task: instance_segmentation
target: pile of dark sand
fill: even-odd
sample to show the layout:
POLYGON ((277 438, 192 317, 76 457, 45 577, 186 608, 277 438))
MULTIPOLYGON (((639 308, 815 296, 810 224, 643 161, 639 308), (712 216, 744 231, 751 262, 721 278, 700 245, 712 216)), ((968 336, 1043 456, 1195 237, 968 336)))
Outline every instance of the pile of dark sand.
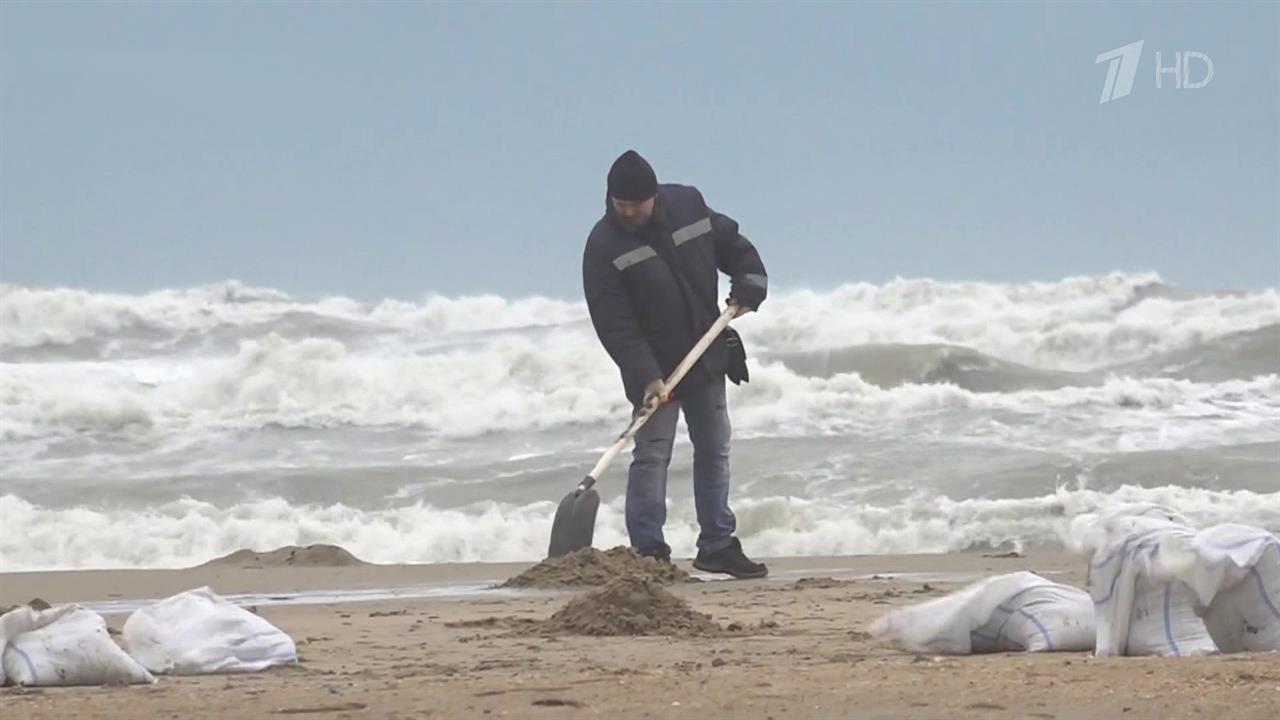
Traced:
POLYGON ((231 567, 254 568, 283 567, 334 567, 357 566, 368 564, 353 555, 342 547, 324 544, 317 544, 304 547, 296 546, 287 546, 265 552, 243 549, 205 563, 199 567, 231 567))
POLYGON ((538 627, 536 631, 547 634, 592 635, 656 635, 703 636, 720 634, 721 628, 708 615, 695 611, 684 601, 668 592, 661 584, 644 578, 627 576, 613 580, 601 589, 573 599, 538 627))
POLYGON ((529 588, 557 588, 579 586, 601 586, 620 578, 635 578, 666 585, 691 581, 688 574, 673 564, 639 556, 630 547, 618 546, 606 551, 588 547, 558 558, 549 558, 503 583, 502 587, 529 588))

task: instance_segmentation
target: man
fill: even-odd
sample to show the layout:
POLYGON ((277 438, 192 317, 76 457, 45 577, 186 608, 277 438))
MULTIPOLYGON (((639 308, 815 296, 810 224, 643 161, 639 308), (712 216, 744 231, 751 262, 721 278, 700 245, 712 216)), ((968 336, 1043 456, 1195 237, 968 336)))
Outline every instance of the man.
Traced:
POLYGON ((767 275, 757 252, 732 219, 708 208, 696 187, 658 183, 652 167, 634 150, 621 154, 609 171, 605 214, 593 227, 584 250, 583 269, 585 294, 592 322, 603 346, 620 369, 626 395, 637 410, 657 408, 636 437, 626 494, 626 523, 632 547, 640 554, 669 562, 671 550, 664 540, 667 477, 679 412, 683 411, 694 450, 694 498, 700 530, 695 569, 742 578, 765 577, 768 568, 747 558, 734 534, 737 521, 729 506, 731 428, 725 398, 726 373, 736 382, 746 379, 745 357, 736 334, 730 329, 720 335, 677 388, 666 388, 663 382, 719 315, 717 270, 731 276, 730 304, 737 305, 739 314, 757 309, 767 294, 767 275))

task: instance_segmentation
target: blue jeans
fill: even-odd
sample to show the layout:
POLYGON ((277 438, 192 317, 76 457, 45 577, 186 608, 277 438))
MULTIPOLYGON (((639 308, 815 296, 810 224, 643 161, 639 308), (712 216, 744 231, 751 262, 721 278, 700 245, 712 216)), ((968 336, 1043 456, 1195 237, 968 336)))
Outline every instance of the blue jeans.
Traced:
POLYGON ((628 477, 625 514, 631 546, 641 553, 662 553, 666 548, 663 532, 666 516, 666 496, 668 473, 679 413, 683 411, 694 453, 693 476, 695 508, 700 530, 697 545, 700 551, 714 552, 729 546, 736 527, 736 519, 728 504, 730 481, 730 448, 731 428, 727 410, 724 377, 682 394, 677 399, 660 408, 638 432, 628 477))

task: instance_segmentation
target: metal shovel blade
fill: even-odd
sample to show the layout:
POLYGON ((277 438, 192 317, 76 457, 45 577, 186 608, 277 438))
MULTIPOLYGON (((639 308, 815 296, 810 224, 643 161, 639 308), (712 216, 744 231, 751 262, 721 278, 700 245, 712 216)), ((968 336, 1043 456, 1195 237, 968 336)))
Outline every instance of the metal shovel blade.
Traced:
POLYGON ((594 533, 594 527, 600 501, 598 493, 592 488, 579 487, 564 497, 558 507, 555 515, 547 557, 553 558, 560 557, 580 549, 591 546, 594 533))

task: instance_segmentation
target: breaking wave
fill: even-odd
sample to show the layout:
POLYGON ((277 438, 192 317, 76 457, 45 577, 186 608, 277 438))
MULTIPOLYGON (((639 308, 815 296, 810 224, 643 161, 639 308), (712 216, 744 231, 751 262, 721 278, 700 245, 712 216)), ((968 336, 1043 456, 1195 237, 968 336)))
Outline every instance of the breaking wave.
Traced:
MULTIPOLYGON (((341 545, 366 561, 389 563, 537 561, 545 555, 555 503, 549 502, 515 505, 491 502, 448 510, 421 503, 387 510, 360 510, 343 505, 299 506, 277 498, 220 507, 189 499, 141 510, 109 510, 81 507, 48 510, 10 495, 0 496, 0 512, 7 524, 0 542, 0 566, 6 571, 60 568, 189 567, 242 548, 267 549, 290 544, 331 543, 341 545)), ((1280 531, 1280 492, 1219 491, 1172 486, 1149 488, 1125 486, 1111 492, 1063 489, 1037 498, 955 500, 921 494, 890 505, 836 504, 793 497, 746 498, 734 502, 740 536, 753 554, 767 557, 860 554, 933 553, 983 549, 1061 549, 1071 516, 1131 503, 1153 503, 1175 509, 1200 524, 1237 522, 1280 531)), ((678 558, 695 554, 696 523, 691 513, 674 507, 666 535, 678 558)), ((620 501, 600 506, 595 545, 603 548, 627 542, 620 501)))

